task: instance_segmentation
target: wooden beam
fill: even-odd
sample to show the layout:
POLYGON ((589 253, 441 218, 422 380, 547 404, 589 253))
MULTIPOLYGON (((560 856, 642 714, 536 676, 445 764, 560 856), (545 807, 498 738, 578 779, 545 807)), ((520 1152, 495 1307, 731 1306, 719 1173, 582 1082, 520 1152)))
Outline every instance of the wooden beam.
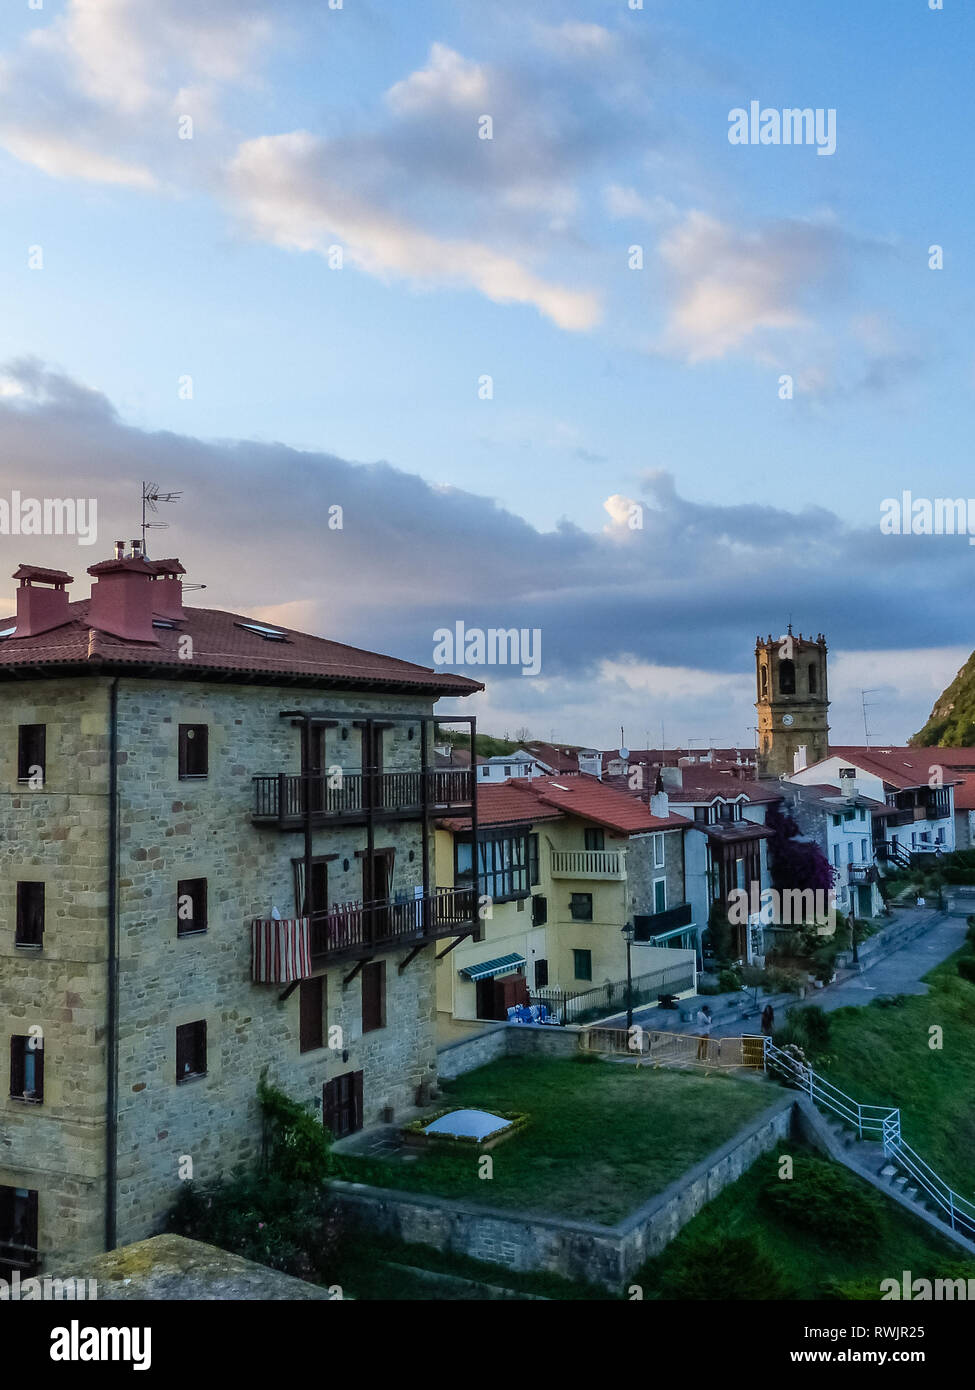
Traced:
POLYGON ((412 949, 406 958, 398 967, 398 973, 402 974, 407 967, 418 954, 431 943, 428 941, 423 941, 412 949))

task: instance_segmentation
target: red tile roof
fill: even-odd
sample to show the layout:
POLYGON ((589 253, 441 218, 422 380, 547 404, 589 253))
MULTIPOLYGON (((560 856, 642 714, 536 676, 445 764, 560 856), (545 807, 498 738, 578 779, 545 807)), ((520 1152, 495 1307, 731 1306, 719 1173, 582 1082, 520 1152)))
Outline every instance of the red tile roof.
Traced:
POLYGON ((954 801, 955 809, 966 811, 975 810, 975 774, 965 774, 960 777, 955 786, 954 801))
POLYGON ((750 803, 771 803, 782 799, 782 795, 775 781, 763 782, 751 781, 719 772, 709 776, 695 768, 684 768, 682 772, 682 786, 670 788, 664 785, 670 799, 675 804, 709 802, 718 797, 733 800, 743 797, 750 803))
MULTIPOLYGON (((929 785, 932 767, 953 767, 964 766, 964 762, 955 755, 967 753, 975 769, 975 750, 902 747, 831 746, 829 750, 829 758, 838 758, 880 778, 894 791, 929 785)), ((822 766, 822 761, 809 766, 822 766)))
MULTIPOLYGON (((89 600, 69 604, 69 620, 61 626, 36 636, 0 639, 0 680, 67 671, 105 672, 117 669, 134 674, 231 675, 241 682, 295 681, 325 687, 378 688, 428 691, 433 695, 466 695, 485 688, 478 682, 272 624, 263 624, 285 634, 287 641, 269 641, 239 624, 259 621, 248 616, 205 608, 186 607, 186 618, 173 626, 152 629, 159 645, 122 640, 88 626, 89 600), (180 642, 187 634, 192 640, 192 660, 180 658, 180 642)), ((0 629, 14 625, 16 619, 0 620, 0 629)), ((114 568, 125 560, 104 562, 114 568)))
MULTIPOLYGON (((677 829, 692 824, 686 818, 672 813, 666 817, 654 816, 645 804, 587 774, 576 774, 562 782, 557 777, 542 777, 529 780, 514 779, 498 784, 478 784, 478 817, 480 827, 507 823, 552 820, 573 815, 625 835, 665 829, 677 829)), ((457 831, 468 831, 472 825, 470 819, 448 818, 439 822, 443 827, 457 831)))

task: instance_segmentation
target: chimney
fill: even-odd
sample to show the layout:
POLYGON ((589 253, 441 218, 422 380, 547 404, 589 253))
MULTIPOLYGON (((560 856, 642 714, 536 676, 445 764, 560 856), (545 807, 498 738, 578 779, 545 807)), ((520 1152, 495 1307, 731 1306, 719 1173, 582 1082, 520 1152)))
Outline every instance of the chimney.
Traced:
POLYGON ((148 562, 157 573, 151 588, 151 604, 153 615, 171 620, 183 620, 186 616, 182 599, 182 582, 181 577, 186 571, 177 558, 148 562))
POLYGON ((70 621, 69 596, 65 586, 73 582, 73 577, 63 571, 21 564, 12 577, 21 582, 17 592, 17 614, 16 637, 34 636, 54 629, 70 621))
POLYGON ((130 557, 104 561, 90 567, 87 572, 95 578, 91 591, 88 619, 90 627, 125 640, 159 644, 152 625, 153 607, 152 582, 156 568, 142 558, 130 557))
POLYGON ((666 790, 661 790, 653 794, 650 799, 650 812, 654 816, 666 819, 669 815, 669 797, 666 790))

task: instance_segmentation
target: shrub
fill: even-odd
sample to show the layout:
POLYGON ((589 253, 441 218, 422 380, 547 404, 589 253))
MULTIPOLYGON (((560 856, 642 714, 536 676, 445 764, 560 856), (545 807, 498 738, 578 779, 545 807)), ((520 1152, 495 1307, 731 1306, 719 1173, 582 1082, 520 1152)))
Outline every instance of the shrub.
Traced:
POLYGON ((264 1120, 266 1167, 274 1176, 297 1183, 321 1183, 327 1175, 331 1166, 329 1133, 305 1106, 289 1098, 283 1091, 267 1082, 265 1069, 258 1082, 258 1095, 264 1120))
POLYGON ((662 1298, 715 1301, 736 1300, 760 1301, 793 1298, 795 1294, 783 1269, 754 1235, 688 1238, 661 1275, 660 1290, 662 1298))
POLYGON ((762 1188, 762 1202, 784 1222, 810 1234, 827 1246, 859 1251, 869 1250, 878 1244, 884 1207, 877 1195, 840 1167, 817 1157, 798 1155, 794 1159, 792 1179, 770 1178, 762 1188))
POLYGON ((825 1052, 830 1043, 830 1023, 829 1016, 820 1006, 811 1005, 801 1008, 794 1008, 781 1028, 774 1030, 774 1040, 776 1045, 783 1048, 790 1044, 797 1046, 805 1056, 816 1057, 825 1052))
POLYGON ((723 992, 720 983, 713 979, 701 982, 700 979, 697 988, 697 994, 704 996, 713 996, 723 992))
POLYGON ((798 994, 803 986, 803 977, 797 970, 774 967, 768 970, 767 989, 772 993, 791 993, 798 994))
POLYGON ((202 1188, 190 1181, 184 1184, 166 1221, 167 1230, 217 1246, 232 1253, 304 1279, 327 1276, 341 1236, 338 1210, 320 1191, 272 1176, 250 1174, 202 1188))
POLYGON ((742 987, 742 981, 740 973, 733 968, 725 968, 720 971, 718 978, 718 992, 740 991, 742 987))
POLYGON ((975 984, 975 958, 966 958, 959 961, 957 969, 960 976, 967 981, 975 984))
POLYGON ((874 1006, 880 1008, 887 1008, 902 1007, 906 1002, 906 996, 902 995, 895 995, 885 994, 877 997, 873 1002, 874 1006))

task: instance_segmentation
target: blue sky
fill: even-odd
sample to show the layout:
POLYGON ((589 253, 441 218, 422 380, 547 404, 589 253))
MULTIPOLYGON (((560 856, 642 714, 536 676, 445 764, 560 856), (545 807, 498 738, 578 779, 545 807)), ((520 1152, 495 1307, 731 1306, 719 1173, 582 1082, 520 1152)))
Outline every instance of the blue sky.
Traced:
MULTIPOLYGON (((972 13, 958 0, 932 12, 926 0, 814 0, 801 6, 673 0, 491 3, 265 3, 261 0, 45 0, 43 11, 6 7, 0 25, 0 363, 8 362, 5 407, 17 440, 30 425, 36 468, 88 470, 113 526, 161 430, 173 435, 170 485, 184 488, 178 540, 188 554, 225 525, 235 449, 197 451, 195 441, 248 441, 299 452, 319 480, 370 491, 355 465, 390 464, 387 498, 423 479, 427 501, 395 554, 374 507, 344 558, 318 555, 314 509, 240 503, 238 545, 290 530, 315 555, 296 595, 281 577, 247 600, 274 606, 300 597, 316 630, 430 662, 427 624, 438 604, 452 617, 543 626, 553 680, 497 679, 482 715, 581 740, 610 741, 620 721, 743 740, 750 722, 750 641, 788 616, 828 634, 837 652, 835 732, 858 738, 858 686, 882 686, 881 736, 905 738, 971 646, 971 625, 947 580, 975 559, 959 538, 876 538, 880 501, 904 488, 933 497, 969 492, 975 353, 972 344, 972 13), (730 145, 727 113, 754 100, 767 107, 836 108, 837 149, 730 145), (459 526, 443 489, 480 499, 464 510, 464 555, 480 557, 482 590, 428 595, 409 554, 443 543, 438 526, 459 526), (74 459, 45 454, 68 383, 84 385, 106 402, 75 419, 74 459), (658 513, 642 538, 619 535, 606 500, 637 498, 658 513), (373 608, 314 597, 366 568, 373 608), (104 430, 127 440, 113 474, 91 462, 104 430), (518 583, 493 585, 492 569, 529 555, 518 583), (944 270, 928 269, 930 244, 944 246, 944 270), (794 376, 795 399, 778 399, 781 374, 794 376), (192 115, 193 140, 177 139, 177 121, 192 115), (493 119, 493 140, 476 138, 482 114, 493 119), (493 377, 493 399, 477 398, 481 375, 493 377), (40 246, 44 269, 28 269, 28 248, 40 246), (643 248, 643 270, 627 267, 631 246, 643 248), (332 245, 343 247, 343 268, 328 267, 332 245), (17 375, 24 358, 48 370, 17 375)), ((222 602, 242 586, 232 550, 207 555, 222 602)), ((0 465, 14 487, 24 462, 5 450, 0 465)))

